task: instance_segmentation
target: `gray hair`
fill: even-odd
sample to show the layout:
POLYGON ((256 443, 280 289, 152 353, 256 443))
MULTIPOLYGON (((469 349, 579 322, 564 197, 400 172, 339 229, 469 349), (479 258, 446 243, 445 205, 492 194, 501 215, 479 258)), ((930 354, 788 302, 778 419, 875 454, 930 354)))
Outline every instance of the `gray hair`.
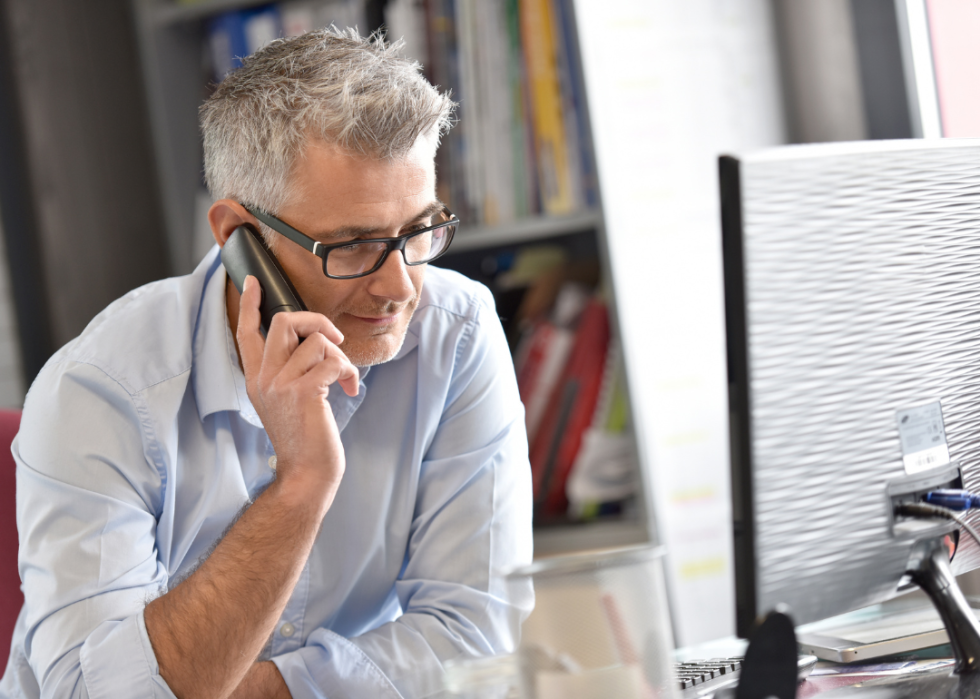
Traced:
MULTIPOLYGON (((455 105, 447 94, 442 94, 421 75, 419 63, 399 56, 403 42, 387 43, 378 34, 364 39, 353 29, 341 31, 333 27, 293 38, 275 40, 243 61, 242 67, 227 76, 200 109, 206 183, 214 199, 230 198, 275 214, 289 202, 289 185, 293 169, 307 140, 313 137, 333 143, 354 154, 383 159, 403 158, 422 135, 438 140, 451 126, 455 105)), ((272 232, 261 226, 268 241, 272 232)))

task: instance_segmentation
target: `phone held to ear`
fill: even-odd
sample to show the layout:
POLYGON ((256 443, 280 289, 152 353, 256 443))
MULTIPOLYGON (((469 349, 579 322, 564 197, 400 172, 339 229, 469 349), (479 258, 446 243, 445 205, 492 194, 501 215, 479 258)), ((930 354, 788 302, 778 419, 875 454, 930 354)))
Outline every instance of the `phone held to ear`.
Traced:
POLYGON ((266 335, 273 317, 278 312, 306 311, 306 307, 278 262, 265 245, 260 235, 250 225, 244 225, 237 228, 232 233, 221 250, 221 260, 237 290, 242 293, 246 276, 251 275, 257 278, 262 289, 261 312, 261 328, 266 335))

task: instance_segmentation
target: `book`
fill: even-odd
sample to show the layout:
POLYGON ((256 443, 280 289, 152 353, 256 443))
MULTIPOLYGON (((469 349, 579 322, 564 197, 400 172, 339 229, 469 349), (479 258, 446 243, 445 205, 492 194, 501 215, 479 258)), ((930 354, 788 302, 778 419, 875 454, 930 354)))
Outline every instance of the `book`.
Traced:
POLYGON ((574 339, 573 331, 558 326, 548 321, 540 321, 527 334, 526 339, 519 350, 515 365, 520 367, 517 375, 520 397, 525 406, 525 420, 529 443, 533 441, 549 401, 570 353, 574 339))
POLYGON ((519 7, 521 36, 528 78, 532 121, 534 132, 538 178, 542 208, 547 214, 558 215, 572 212, 575 206, 571 185, 559 73, 556 29, 550 0, 521 0, 519 7))
POLYGON ((308 0, 294 0, 294 1, 281 3, 280 10, 283 36, 288 37, 300 36, 318 28, 317 13, 316 5, 308 0))
POLYGON ((500 1, 488 2, 474 2, 474 17, 476 21, 476 62, 483 118, 480 136, 484 170, 483 221, 486 226, 511 222, 516 218, 513 173, 513 152, 510 147, 513 113, 509 74, 509 43, 504 2, 500 1))
POLYGON ((228 11, 212 17, 208 24, 208 43, 213 79, 219 83, 229 73, 242 65, 242 59, 283 34, 278 7, 274 4, 257 8, 228 11))
MULTIPOLYGON (((283 36, 288 37, 296 36, 333 25, 340 29, 351 27, 364 28, 366 19, 365 8, 365 0, 334 0, 327 2, 320 0, 290 0, 278 4, 283 36)), ((414 0, 404 0, 404 2, 411 2, 414 0)))
POLYGON ((424 0, 423 9, 427 38, 426 42, 429 62, 425 67, 425 74, 432 84, 449 94, 460 105, 455 116, 458 122, 445 138, 436 156, 436 168, 439 175, 437 182, 437 194, 460 219, 479 222, 470 208, 468 202, 465 162, 468 135, 466 125, 466 87, 460 85, 455 8, 455 0, 424 0))
POLYGON ((487 108, 478 70, 476 0, 454 0, 455 14, 455 30, 457 42, 457 64, 459 72, 457 98, 459 105, 460 120, 456 127, 463 135, 459 142, 463 161, 462 166, 465 184, 466 209, 473 218, 484 222, 486 159, 483 146, 484 117, 487 108))
POLYGON ((426 32, 424 4, 423 0, 392 0, 385 8, 385 22, 387 29, 387 40, 392 41, 404 41, 404 46, 402 52, 404 56, 419 61, 423 66, 429 62, 426 32))
POLYGON ((622 503, 635 495, 639 488, 637 455, 629 428, 629 407, 625 391, 625 378, 622 368, 621 352, 616 341, 611 340, 608 348, 600 393, 591 423, 583 435, 582 444, 574 461, 566 486, 566 495, 569 501, 569 514, 573 519, 584 520, 593 519, 608 511, 617 511, 613 505, 622 503))
POLYGON ((563 516, 567 510, 566 482, 582 443, 582 439, 594 416, 603 383, 605 359, 611 337, 607 305, 593 298, 582 312, 575 330, 572 348, 560 378, 553 391, 530 449, 535 512, 536 518, 551 518, 563 516))
POLYGON ((563 111, 568 136, 567 140, 573 184, 573 195, 580 206, 594 207, 598 205, 597 184, 590 145, 584 95, 584 80, 574 22, 571 0, 552 0, 554 16, 559 29, 559 54, 558 61, 563 111))
POLYGON ((433 84, 449 92, 458 105, 457 122, 437 155, 438 195, 463 220, 492 227, 535 215, 560 215, 574 212, 590 201, 595 204, 594 178, 580 85, 581 75, 568 0, 392 0, 385 9, 392 29, 419 26, 424 37, 411 43, 424 46, 426 75, 433 84))
POLYGON ((515 217, 520 218, 529 216, 539 211, 533 135, 530 122, 527 76, 521 46, 519 0, 504 0, 507 37, 507 73, 511 97, 510 101, 511 113, 510 145, 512 154, 512 184, 515 200, 515 217))

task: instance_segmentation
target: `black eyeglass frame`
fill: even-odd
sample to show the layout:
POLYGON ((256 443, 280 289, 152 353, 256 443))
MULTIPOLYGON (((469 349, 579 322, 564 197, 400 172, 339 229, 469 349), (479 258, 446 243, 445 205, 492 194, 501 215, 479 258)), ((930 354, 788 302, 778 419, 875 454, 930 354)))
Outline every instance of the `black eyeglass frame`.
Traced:
POLYGON ((353 279, 369 275, 378 270, 384 264, 392 250, 400 250, 403 256, 403 260, 407 266, 415 266, 431 262, 445 254, 448 250, 460 220, 444 205, 441 211, 449 216, 450 220, 394 238, 374 238, 362 240, 345 241, 337 244, 325 245, 296 229, 274 216, 259 209, 243 205, 246 210, 267 226, 321 258, 323 274, 330 279, 353 279), (348 246, 355 243, 385 243, 386 248, 375 265, 370 270, 353 275, 332 275, 327 270, 327 257, 331 250, 348 246), (405 246, 408 240, 419 235, 444 227, 448 229, 449 238, 444 249, 434 257, 418 262, 409 262, 405 254, 405 246))

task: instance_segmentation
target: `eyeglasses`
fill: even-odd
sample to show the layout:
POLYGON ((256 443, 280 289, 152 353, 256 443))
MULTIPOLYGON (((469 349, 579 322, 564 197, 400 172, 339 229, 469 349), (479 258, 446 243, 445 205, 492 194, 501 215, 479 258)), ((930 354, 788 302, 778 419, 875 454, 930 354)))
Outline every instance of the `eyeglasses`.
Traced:
POLYGON ((459 221, 446 206, 434 216, 435 224, 396 238, 373 238, 361 240, 356 239, 331 245, 324 245, 264 211, 246 206, 248 211, 264 224, 321 258, 324 275, 334 279, 351 279, 366 276, 378 270, 383 265, 392 249, 401 251, 406 265, 411 266, 425 264, 438 258, 448 250, 459 221))

